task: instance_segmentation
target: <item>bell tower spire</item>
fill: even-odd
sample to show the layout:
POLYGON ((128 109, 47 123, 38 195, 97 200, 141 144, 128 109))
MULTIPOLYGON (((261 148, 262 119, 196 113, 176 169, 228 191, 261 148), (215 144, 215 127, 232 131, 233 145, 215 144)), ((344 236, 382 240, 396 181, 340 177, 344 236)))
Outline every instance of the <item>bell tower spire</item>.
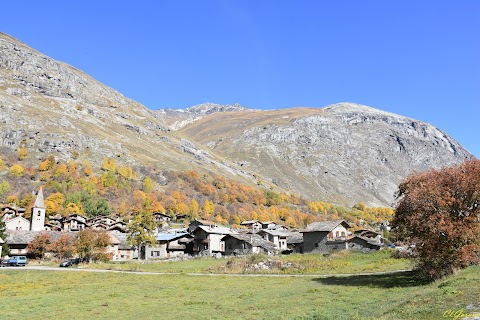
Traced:
POLYGON ((41 186, 37 195, 34 205, 32 209, 31 220, 31 230, 34 231, 40 231, 44 230, 45 218, 46 209, 44 201, 43 191, 43 187, 41 186))

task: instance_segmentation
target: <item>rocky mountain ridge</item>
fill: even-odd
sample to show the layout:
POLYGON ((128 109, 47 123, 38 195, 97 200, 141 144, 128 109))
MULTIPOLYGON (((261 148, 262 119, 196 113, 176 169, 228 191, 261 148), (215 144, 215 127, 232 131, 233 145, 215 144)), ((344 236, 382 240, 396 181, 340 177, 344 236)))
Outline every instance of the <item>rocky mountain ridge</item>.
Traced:
POLYGON ((423 122, 352 103, 342 103, 322 108, 300 108, 266 111, 254 110, 238 105, 221 105, 205 103, 184 110, 164 109, 152 111, 67 64, 51 59, 8 35, 0 33, 0 150, 15 150, 21 145, 28 149, 30 158, 41 159, 51 154, 66 160, 76 157, 99 163, 106 157, 115 158, 117 162, 138 166, 146 166, 158 174, 157 181, 161 186, 162 170, 184 170, 191 169, 201 172, 211 172, 269 188, 285 190, 314 199, 346 204, 364 201, 371 205, 390 205, 398 183, 411 172, 458 163, 472 156, 441 130, 423 122))
POLYGON ((189 108, 183 109, 158 109, 153 113, 172 130, 176 130, 180 129, 185 126, 201 119, 207 115, 219 112, 228 112, 245 111, 250 110, 246 107, 242 106, 239 104, 227 105, 223 105, 206 102, 189 108))
POLYGON ((427 123, 353 103, 339 103, 322 109, 304 108, 263 112, 257 112, 252 118, 242 113, 216 114, 189 125, 182 129, 182 133, 191 136, 197 143, 210 147, 213 151, 271 179, 270 182, 290 190, 297 190, 301 194, 313 198, 326 198, 335 202, 348 203, 353 199, 363 199, 372 205, 381 205, 392 204, 395 192, 400 181, 411 173, 458 163, 472 156, 459 144, 440 130, 427 123))

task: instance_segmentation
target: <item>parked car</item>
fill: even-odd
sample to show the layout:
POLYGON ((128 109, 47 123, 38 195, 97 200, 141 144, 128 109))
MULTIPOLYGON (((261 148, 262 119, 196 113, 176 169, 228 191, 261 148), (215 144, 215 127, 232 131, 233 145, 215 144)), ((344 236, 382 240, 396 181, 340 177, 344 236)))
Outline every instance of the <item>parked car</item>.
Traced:
POLYGON ((3 267, 8 266, 8 259, 0 259, 0 267, 3 267))
POLYGON ((60 263, 60 267, 68 267, 79 264, 81 261, 81 259, 79 258, 75 258, 71 259, 64 261, 60 263))
POLYGON ((10 257, 7 264, 10 266, 24 266, 27 264, 27 260, 26 256, 14 256, 10 257))

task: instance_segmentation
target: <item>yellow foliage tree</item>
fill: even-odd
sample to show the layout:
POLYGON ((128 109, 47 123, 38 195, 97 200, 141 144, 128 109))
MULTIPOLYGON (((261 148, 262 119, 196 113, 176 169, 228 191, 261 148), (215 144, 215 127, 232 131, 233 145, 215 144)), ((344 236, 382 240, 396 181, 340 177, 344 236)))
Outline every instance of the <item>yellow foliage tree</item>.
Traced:
POLYGON ((19 200, 18 200, 17 196, 11 195, 12 196, 8 196, 6 200, 8 204, 17 205, 19 204, 19 200))
POLYGON ((143 191, 148 192, 152 191, 154 186, 152 179, 150 177, 146 176, 143 181, 143 191))
POLYGON ((22 177, 24 173, 24 169, 21 165, 17 164, 10 167, 9 172, 9 177, 12 178, 17 178, 22 177))
POLYGON ((25 147, 21 147, 18 151, 18 158, 20 161, 27 157, 28 153, 26 148, 25 147))
POLYGON ((83 214, 83 211, 81 207, 75 203, 68 203, 67 207, 66 207, 64 212, 66 216, 73 214, 83 214))
POLYGON ((83 163, 82 168, 83 166, 83 170, 85 174, 85 175, 90 176, 92 176, 93 173, 92 166, 88 161, 89 160, 85 160, 83 163))

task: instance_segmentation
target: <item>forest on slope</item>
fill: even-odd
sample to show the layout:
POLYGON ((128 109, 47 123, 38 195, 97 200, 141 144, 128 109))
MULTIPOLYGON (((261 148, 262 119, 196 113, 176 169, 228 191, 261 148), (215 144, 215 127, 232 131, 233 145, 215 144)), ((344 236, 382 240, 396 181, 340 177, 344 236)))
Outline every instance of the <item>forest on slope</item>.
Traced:
POLYGON ((63 216, 75 213, 91 217, 102 215, 120 216, 126 221, 143 211, 166 213, 171 216, 185 215, 184 224, 196 218, 207 219, 225 225, 237 227, 245 220, 273 221, 295 228, 301 228, 315 221, 344 218, 358 228, 364 223, 367 226, 374 226, 385 220, 391 220, 393 213, 392 208, 368 208, 362 201, 350 208, 322 201, 310 201, 292 194, 283 193, 257 186, 248 185, 217 175, 200 174, 194 170, 178 171, 165 169, 161 172, 147 167, 132 167, 125 165, 117 165, 114 159, 104 158, 101 167, 95 168, 89 161, 77 162, 74 158, 65 163, 51 155, 44 159, 29 159, 29 152, 24 146, 13 152, 4 151, 0 156, 0 202, 4 205, 16 205, 27 209, 25 217, 29 219, 30 211, 35 199, 35 192, 43 185, 47 216, 59 214, 63 216))

